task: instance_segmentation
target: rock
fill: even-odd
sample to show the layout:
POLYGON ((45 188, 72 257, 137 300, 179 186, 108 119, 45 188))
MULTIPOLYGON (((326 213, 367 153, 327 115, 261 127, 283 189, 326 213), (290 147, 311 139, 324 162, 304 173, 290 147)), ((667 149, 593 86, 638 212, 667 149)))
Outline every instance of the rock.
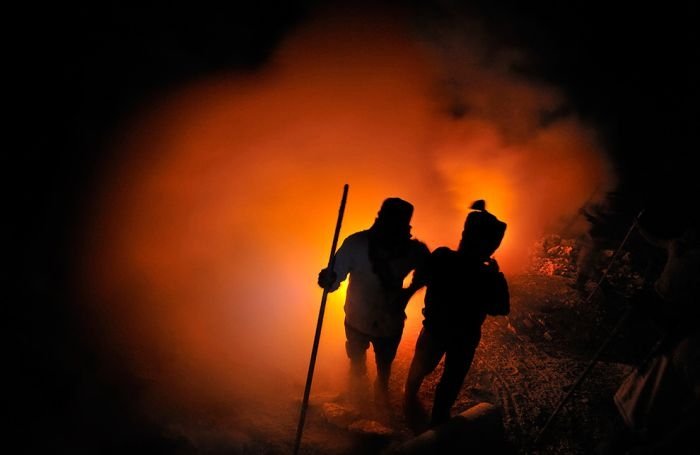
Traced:
POLYGON ((331 402, 328 402, 321 405, 323 417, 330 423, 340 428, 344 429, 349 427, 351 423, 359 417, 359 413, 354 409, 331 402))
POLYGON ((349 425, 348 429, 353 432, 369 436, 391 436, 394 432, 392 429, 387 427, 376 421, 372 420, 365 419, 361 419, 356 421, 349 425))
POLYGON ((425 432, 393 449, 390 454, 417 455, 441 453, 501 453, 505 442, 505 437, 500 409, 489 403, 481 403, 454 417, 444 424, 425 432))

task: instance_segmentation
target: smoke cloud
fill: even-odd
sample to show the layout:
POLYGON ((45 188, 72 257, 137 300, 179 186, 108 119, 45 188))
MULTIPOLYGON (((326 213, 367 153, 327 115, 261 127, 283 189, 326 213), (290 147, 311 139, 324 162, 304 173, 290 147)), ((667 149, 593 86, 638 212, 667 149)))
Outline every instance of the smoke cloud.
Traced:
MULTIPOLYGON (((555 89, 524 79, 511 70, 512 62, 524 56, 506 49, 486 59, 477 39, 435 37, 385 15, 327 15, 319 17, 288 38, 265 68, 254 74, 222 74, 184 88, 143 111, 114 142, 116 161, 104 174, 102 190, 96 195, 93 221, 86 227, 85 261, 79 277, 90 304, 86 310, 102 329, 107 347, 120 356, 127 371, 147 384, 141 399, 146 410, 172 430, 197 427, 202 411, 232 432, 255 427, 278 428, 280 438, 291 435, 302 390, 321 292, 315 283, 317 273, 326 263, 343 183, 351 185, 342 237, 370 226, 384 197, 399 196, 415 204, 413 234, 432 249, 444 245, 455 248, 471 201, 486 198, 488 209, 510 225, 497 257, 507 275, 517 273, 527 262, 527 251, 537 238, 570 218, 596 188, 607 188, 613 183, 608 163, 592 131, 571 115, 555 115, 566 102, 555 89)), ((338 390, 347 368, 343 350, 343 290, 330 297, 313 391, 338 390)), ((407 330, 418 330, 420 295, 412 301, 407 330)))

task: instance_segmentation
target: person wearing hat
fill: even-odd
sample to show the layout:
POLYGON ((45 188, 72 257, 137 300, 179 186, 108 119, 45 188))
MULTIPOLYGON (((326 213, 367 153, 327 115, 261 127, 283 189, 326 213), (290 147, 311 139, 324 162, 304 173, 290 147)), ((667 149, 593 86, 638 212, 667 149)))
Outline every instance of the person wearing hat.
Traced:
POLYGON ((336 290, 349 274, 349 281, 344 308, 345 313, 346 353, 350 360, 352 385, 361 385, 367 379, 366 352, 371 343, 374 349, 377 371, 375 386, 375 400, 386 405, 388 398, 388 387, 391 368, 402 334, 406 317, 404 310, 409 298, 419 287, 412 285, 404 289, 403 282, 410 272, 422 265, 431 252, 424 243, 412 238, 410 221, 413 213, 413 205, 399 198, 387 198, 383 203, 371 228, 349 235, 337 251, 333 270, 323 269, 318 276, 318 285, 332 292, 336 290))
POLYGON ((417 341, 405 388, 404 402, 406 415, 410 425, 419 433, 426 422, 419 421, 427 417, 418 397, 418 393, 424 378, 435 369, 444 355, 445 360, 443 373, 436 388, 430 424, 437 425, 450 419, 450 410, 456 399, 471 364, 481 336, 481 327, 487 315, 506 315, 509 311, 509 293, 507 283, 495 260, 491 257, 499 246, 505 233, 506 225, 486 210, 484 200, 478 200, 472 206, 473 211, 467 215, 458 250, 454 251, 446 247, 440 247, 433 252, 423 268, 415 272, 416 285, 426 284, 426 289, 423 326, 417 341))

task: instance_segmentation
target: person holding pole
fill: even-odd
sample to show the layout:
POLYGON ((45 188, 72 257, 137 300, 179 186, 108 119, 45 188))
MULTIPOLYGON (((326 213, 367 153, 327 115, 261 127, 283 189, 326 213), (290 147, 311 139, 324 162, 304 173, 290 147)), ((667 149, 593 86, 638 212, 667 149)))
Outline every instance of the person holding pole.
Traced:
POLYGON ((414 270, 422 265, 431 252, 424 243, 412 238, 410 221, 413 213, 413 205, 399 198, 389 198, 384 201, 372 226, 368 229, 352 234, 345 239, 335 256, 334 267, 321 270, 318 277, 318 285, 330 292, 337 290, 342 282, 349 276, 349 281, 344 308, 345 313, 346 353, 350 361, 351 391, 357 393, 367 381, 366 352, 371 343, 374 349, 377 372, 374 388, 375 402, 383 406, 388 405, 388 390, 391 367, 403 332, 406 306, 410 298, 420 287, 413 282, 407 289, 403 287, 404 279, 414 270))

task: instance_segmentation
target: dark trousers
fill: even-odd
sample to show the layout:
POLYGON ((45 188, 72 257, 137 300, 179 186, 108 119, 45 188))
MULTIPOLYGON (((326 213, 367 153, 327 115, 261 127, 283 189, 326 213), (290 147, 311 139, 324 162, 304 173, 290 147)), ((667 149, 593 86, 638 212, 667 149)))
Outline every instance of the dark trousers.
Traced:
POLYGON ((417 341, 415 353, 409 371, 405 392, 406 401, 417 400, 417 395, 424 378, 435 369, 444 355, 445 359, 443 373, 436 389, 431 419, 432 424, 438 424, 449 420, 451 407, 455 402, 471 364, 480 339, 480 330, 470 336, 450 337, 436 336, 427 329, 423 327, 417 341))
POLYGON ((367 373, 366 366, 366 352, 371 342, 373 347, 377 369, 377 383, 382 389, 387 390, 389 378, 391 371, 391 365, 395 357, 401 338, 401 334, 393 337, 378 337, 369 335, 359 331, 346 323, 345 322, 346 342, 346 353, 351 362, 351 372, 356 376, 363 376, 367 373))

